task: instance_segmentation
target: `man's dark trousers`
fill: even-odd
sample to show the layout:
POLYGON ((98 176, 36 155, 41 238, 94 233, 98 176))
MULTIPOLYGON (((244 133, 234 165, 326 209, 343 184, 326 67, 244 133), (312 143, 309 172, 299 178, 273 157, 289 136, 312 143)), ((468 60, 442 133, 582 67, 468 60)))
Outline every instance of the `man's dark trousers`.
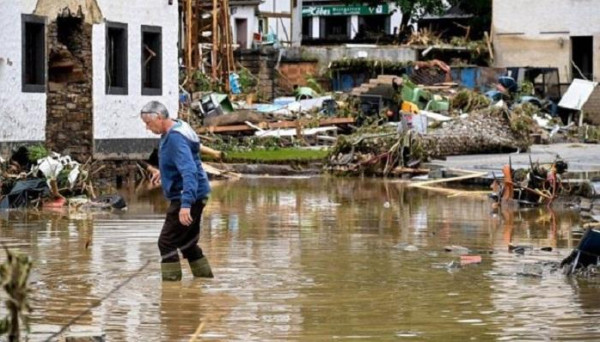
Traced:
POLYGON ((180 261, 177 251, 179 249, 188 261, 192 262, 202 258, 203 254, 202 250, 198 245, 200 233, 200 223, 203 210, 207 202, 206 198, 196 201, 192 206, 190 211, 193 221, 190 226, 186 226, 182 225, 179 219, 179 211, 182 203, 178 200, 172 201, 168 209, 165 221, 158 240, 158 245, 163 263, 171 263, 180 261))

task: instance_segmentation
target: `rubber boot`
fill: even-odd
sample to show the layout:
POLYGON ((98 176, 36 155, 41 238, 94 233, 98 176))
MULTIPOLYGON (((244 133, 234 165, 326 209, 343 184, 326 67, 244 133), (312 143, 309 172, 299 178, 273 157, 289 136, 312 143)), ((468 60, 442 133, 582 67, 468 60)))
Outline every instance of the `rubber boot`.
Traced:
POLYGON ((161 268, 162 280, 165 281, 180 281, 182 278, 182 271, 180 261, 176 262, 161 263, 161 268))
POLYGON ((193 276, 196 277, 212 278, 214 277, 210 266, 206 257, 204 255, 203 257, 195 261, 189 263, 193 276))

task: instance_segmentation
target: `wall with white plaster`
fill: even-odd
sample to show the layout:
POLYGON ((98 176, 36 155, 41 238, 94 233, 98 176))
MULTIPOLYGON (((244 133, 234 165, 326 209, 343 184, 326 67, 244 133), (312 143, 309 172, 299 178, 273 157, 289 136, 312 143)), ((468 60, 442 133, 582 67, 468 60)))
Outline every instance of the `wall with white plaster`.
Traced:
POLYGON ((46 109, 46 93, 22 93, 22 47, 21 14, 32 14, 36 4, 36 0, 0 0, 0 137, 0 142, 35 141, 45 141, 46 109))
POLYGON ((596 0, 502 0, 493 2, 493 21, 495 64, 500 67, 513 66, 547 66, 559 68, 561 82, 569 82, 571 78, 571 51, 570 36, 594 36, 594 79, 600 79, 600 44, 597 40, 600 35, 600 2, 596 0))
POLYGON ((105 89, 105 37, 106 27, 104 23, 93 26, 92 42, 93 60, 93 95, 94 139, 116 139, 149 138, 157 136, 147 131, 139 116, 140 109, 148 102, 152 100, 160 101, 166 105, 172 117, 176 117, 178 109, 178 64, 177 57, 178 13, 177 0, 170 6, 167 0, 129 0, 125 1, 111 0, 98 0, 98 4, 106 21, 128 23, 128 95, 107 95, 105 89), (162 26, 162 96, 141 96, 141 25, 162 26))
POLYGON ((231 18, 230 23, 232 27, 232 31, 233 41, 238 44, 238 34, 237 30, 236 19, 246 19, 247 23, 247 29, 246 46, 239 47, 245 49, 251 48, 253 39, 253 33, 257 32, 256 27, 258 26, 256 16, 255 6, 236 6, 231 8, 231 18))
POLYGON ((600 31, 600 22, 598 18, 600 14, 600 3, 596 0, 502 0, 493 2, 493 17, 495 34, 522 32, 527 37, 534 37, 538 38, 552 36, 540 32, 555 32, 568 31, 570 36, 588 36, 600 31))

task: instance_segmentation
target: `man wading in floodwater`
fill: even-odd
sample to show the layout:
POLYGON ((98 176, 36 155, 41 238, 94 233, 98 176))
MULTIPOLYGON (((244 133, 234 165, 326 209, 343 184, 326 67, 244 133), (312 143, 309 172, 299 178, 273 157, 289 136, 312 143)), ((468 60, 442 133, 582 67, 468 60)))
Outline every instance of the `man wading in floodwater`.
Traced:
POLYGON ((165 197, 171 201, 162 230, 159 236, 158 245, 162 260, 161 265, 162 280, 167 281, 179 281, 182 277, 182 271, 178 253, 178 249, 188 261, 194 277, 214 277, 207 259, 198 245, 202 212, 207 202, 210 191, 210 186, 199 156, 200 144, 199 138, 190 125, 183 121, 170 119, 167 108, 161 103, 156 101, 151 101, 142 108, 140 115, 148 130, 161 135, 159 150, 159 171, 153 168, 152 182, 156 183, 160 181, 165 197))

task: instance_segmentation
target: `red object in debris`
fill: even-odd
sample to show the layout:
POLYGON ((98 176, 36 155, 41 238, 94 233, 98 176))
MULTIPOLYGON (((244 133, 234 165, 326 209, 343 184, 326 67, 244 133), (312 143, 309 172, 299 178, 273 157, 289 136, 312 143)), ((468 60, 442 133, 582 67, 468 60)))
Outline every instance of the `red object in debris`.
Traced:
POLYGON ((464 255, 460 256, 460 261, 461 265, 478 264, 482 262, 482 259, 480 255, 464 255))
POLYGON ((61 208, 65 206, 66 204, 66 199, 62 197, 61 197, 56 198, 56 199, 44 202, 43 205, 44 208, 61 208))

